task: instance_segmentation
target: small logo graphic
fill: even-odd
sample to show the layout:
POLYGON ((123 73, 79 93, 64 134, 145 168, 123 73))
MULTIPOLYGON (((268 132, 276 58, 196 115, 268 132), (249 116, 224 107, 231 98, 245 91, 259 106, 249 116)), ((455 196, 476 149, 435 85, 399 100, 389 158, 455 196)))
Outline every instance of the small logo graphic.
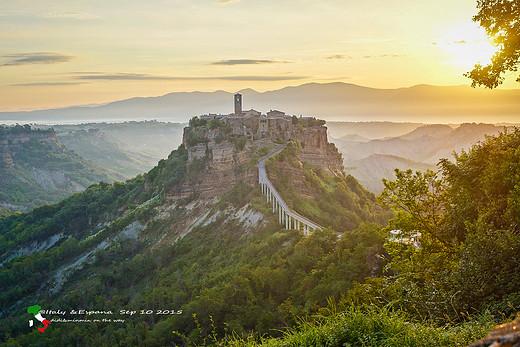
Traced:
MULTIPOLYGON (((41 316, 42 315, 38 312, 42 309, 39 305, 35 305, 30 307, 27 309, 27 312, 33 314, 36 319, 41 322, 45 326, 42 328, 38 328, 39 332, 44 332, 47 327, 50 323, 48 320, 41 316)), ((29 326, 32 327, 33 325, 33 320, 29 320, 29 326)))

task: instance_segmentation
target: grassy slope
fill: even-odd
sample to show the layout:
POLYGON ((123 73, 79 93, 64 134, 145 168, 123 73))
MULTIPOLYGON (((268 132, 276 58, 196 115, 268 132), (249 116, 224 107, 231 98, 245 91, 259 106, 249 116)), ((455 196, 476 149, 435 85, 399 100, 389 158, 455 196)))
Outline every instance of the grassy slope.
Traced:
POLYGON ((283 151, 268 161, 267 170, 271 180, 288 205, 298 212, 325 227, 329 227, 338 232, 357 229, 362 222, 374 222, 384 225, 391 216, 391 212, 380 208, 377 203, 376 197, 365 189, 351 176, 330 176, 325 171, 306 162, 302 162, 299 153, 299 149, 296 144, 292 143, 283 151), (291 181, 302 180, 306 192, 313 197, 303 196, 298 193, 291 181))
POLYGON ((479 316, 461 325, 441 327, 425 322, 413 322, 401 312, 390 311, 384 308, 379 310, 370 307, 363 309, 351 307, 340 313, 334 313, 328 316, 316 317, 312 320, 302 321, 297 328, 286 332, 283 338, 267 338, 259 341, 253 338, 245 339, 230 339, 224 343, 230 346, 243 346, 254 347, 258 346, 275 347, 315 347, 326 346, 330 347, 355 346, 392 346, 396 347, 443 346, 465 346, 485 336, 487 332, 493 328, 494 322, 490 316, 479 316))

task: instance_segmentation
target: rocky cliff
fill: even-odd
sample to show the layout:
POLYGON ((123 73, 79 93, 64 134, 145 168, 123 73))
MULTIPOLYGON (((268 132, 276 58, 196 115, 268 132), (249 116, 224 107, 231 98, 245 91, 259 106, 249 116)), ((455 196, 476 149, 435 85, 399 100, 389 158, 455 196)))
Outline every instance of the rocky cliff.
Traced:
POLYGON ((281 119, 269 119, 270 124, 268 132, 251 132, 247 125, 242 129, 242 124, 234 128, 234 124, 216 122, 196 125, 185 128, 183 142, 187 152, 187 179, 183 184, 169 191, 169 199, 174 200, 186 199, 191 196, 206 198, 224 193, 240 182, 254 189, 258 184, 258 171, 257 164, 260 158, 279 149, 284 150, 268 160, 266 167, 269 177, 289 207, 325 227, 329 226, 339 233, 356 228, 362 220, 378 221, 376 215, 381 215, 381 211, 374 209, 375 197, 367 191, 351 176, 346 176, 343 170, 342 157, 335 145, 328 142, 327 130, 322 121, 311 119, 304 120, 293 117, 285 117, 281 119), (334 220, 330 216, 337 213, 343 216, 334 220), (341 201, 341 206, 330 202, 341 201), (241 128, 244 136, 239 134, 241 128))
POLYGON ((183 142, 188 154, 189 181, 182 187, 182 191, 176 193, 181 197, 185 197, 195 192, 207 195, 215 195, 226 191, 239 181, 249 184, 255 184, 258 178, 256 163, 260 157, 270 152, 283 147, 287 141, 296 141, 300 149, 301 160, 309 163, 324 170, 332 176, 343 175, 343 169, 342 158, 334 144, 329 143, 327 137, 327 129, 322 122, 301 122, 294 124, 289 116, 275 121, 267 136, 262 137, 248 132, 246 126, 241 125, 236 132, 233 128, 233 124, 223 122, 214 127, 208 124, 186 127, 184 131, 183 142), (237 134, 243 127, 245 135, 237 134))
POLYGON ((243 136, 227 136, 223 129, 208 129, 204 127, 191 128, 187 127, 184 132, 183 142, 188 154, 188 179, 182 186, 179 197, 185 197, 194 193, 212 196, 223 193, 230 189, 240 180, 249 185, 254 185, 257 179, 257 172, 256 161, 261 154, 275 148, 276 144, 266 140, 252 141, 243 136))
POLYGON ((2 128, 0 131, 0 163, 11 168, 14 162, 13 158, 23 149, 23 144, 33 141, 40 143, 53 143, 59 146, 54 130, 31 130, 31 128, 27 126, 22 127, 23 126, 17 126, 10 128, 2 128))
POLYGON ((297 141, 301 148, 300 152, 302 160, 308 162, 325 170, 332 175, 343 175, 343 168, 342 157, 335 145, 328 142, 327 133, 327 128, 322 125, 292 132, 292 138, 297 141))
POLYGON ((38 206, 43 204, 56 202, 74 193, 81 191, 93 183, 97 183, 102 180, 109 181, 122 178, 115 174, 111 175, 104 172, 104 170, 87 161, 58 142, 55 132, 51 129, 47 130, 33 129, 27 125, 22 127, 18 125, 13 127, 0 127, 0 206, 9 207, 16 210, 21 210, 38 206))

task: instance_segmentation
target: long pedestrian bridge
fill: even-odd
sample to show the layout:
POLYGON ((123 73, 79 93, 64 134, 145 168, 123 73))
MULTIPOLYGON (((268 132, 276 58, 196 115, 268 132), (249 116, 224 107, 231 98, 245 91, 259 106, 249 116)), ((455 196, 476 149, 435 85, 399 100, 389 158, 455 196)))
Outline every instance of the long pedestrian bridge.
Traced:
POLYGON ((291 210, 284 201, 271 182, 268 177, 265 168, 265 164, 266 160, 282 151, 283 148, 268 155, 259 161, 258 164, 259 184, 260 184, 262 193, 266 196, 267 202, 271 204, 272 206, 273 213, 278 213, 278 220, 280 224, 284 225, 286 229, 293 229, 303 231, 304 235, 309 235, 314 231, 323 229, 322 226, 291 210))

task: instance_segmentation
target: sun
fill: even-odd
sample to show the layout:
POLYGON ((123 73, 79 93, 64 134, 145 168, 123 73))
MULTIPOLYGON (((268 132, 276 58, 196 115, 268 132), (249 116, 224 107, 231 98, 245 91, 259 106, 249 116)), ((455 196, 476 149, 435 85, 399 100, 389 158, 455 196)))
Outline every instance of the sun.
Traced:
POLYGON ((472 68, 477 62, 483 65, 487 65, 497 49, 487 37, 484 30, 475 23, 469 23, 456 26, 445 32, 441 39, 435 42, 437 46, 444 50, 447 60, 451 63, 462 67, 468 69, 472 68))

